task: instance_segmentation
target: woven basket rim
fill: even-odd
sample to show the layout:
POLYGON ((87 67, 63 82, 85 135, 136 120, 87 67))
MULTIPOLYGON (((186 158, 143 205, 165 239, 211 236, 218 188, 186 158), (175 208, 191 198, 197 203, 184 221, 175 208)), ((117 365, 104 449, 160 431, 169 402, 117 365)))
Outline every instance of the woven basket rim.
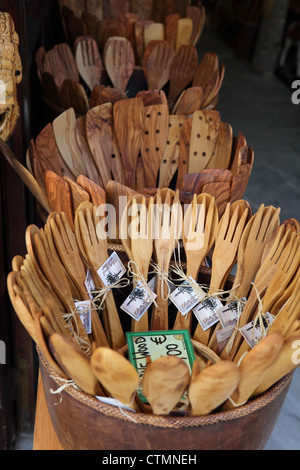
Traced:
MULTIPOLYGON (((277 398, 289 385, 293 376, 293 371, 281 379, 266 392, 262 395, 237 408, 227 411, 219 412, 205 416, 158 416, 151 414, 137 413, 116 407, 102 402, 95 397, 73 387, 69 386, 60 392, 62 401, 65 394, 87 407, 106 416, 141 425, 163 428, 171 428, 175 429, 184 428, 201 427, 235 420, 251 414, 261 409, 269 404, 277 398)), ((62 383, 57 373, 50 365, 38 346, 37 349, 40 363, 54 384, 53 389, 61 387, 62 383)), ((50 391, 45 390, 45 396, 49 395, 50 391)))

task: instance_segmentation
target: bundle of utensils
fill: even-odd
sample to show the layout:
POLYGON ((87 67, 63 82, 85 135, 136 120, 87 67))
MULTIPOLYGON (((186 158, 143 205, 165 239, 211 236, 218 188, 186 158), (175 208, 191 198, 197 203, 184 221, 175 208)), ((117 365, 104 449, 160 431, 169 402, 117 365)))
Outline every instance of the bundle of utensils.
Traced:
POLYGON ((247 187, 254 160, 254 152, 242 133, 233 138, 231 125, 222 122, 218 111, 204 110, 195 112, 191 117, 176 115, 169 115, 167 104, 149 104, 150 95, 147 95, 147 106, 141 97, 100 105, 92 109, 85 115, 77 118, 72 107, 60 115, 53 122, 46 125, 36 138, 31 140, 26 157, 26 168, 21 164, 8 146, 0 139, 0 151, 22 179, 47 214, 54 210, 64 210, 69 221, 73 220, 76 209, 82 200, 91 200, 96 206, 107 199, 109 203, 117 196, 136 193, 154 196, 158 188, 179 189, 181 202, 190 202, 194 194, 208 193, 214 196, 221 216, 228 201, 232 202, 243 197, 247 187))
POLYGON ((194 110, 215 107, 218 101, 218 95, 224 79, 225 68, 214 52, 207 52, 198 61, 198 54, 195 46, 183 43, 174 48, 166 39, 150 39, 145 43, 141 43, 138 54, 127 38, 115 35, 107 38, 101 50, 93 37, 85 35, 78 37, 72 49, 67 43, 58 44, 48 51, 42 46, 37 51, 35 57, 38 75, 45 99, 54 105, 63 108, 73 107, 78 114, 84 114, 91 107, 97 103, 97 96, 104 88, 108 95, 107 99, 114 100, 137 96, 137 92, 159 90, 163 90, 170 109, 174 114, 191 114, 194 110))
MULTIPOLYGON (((77 209, 73 229, 63 212, 51 212, 43 229, 31 224, 25 233, 27 255, 14 257, 7 281, 9 294, 17 315, 58 376, 91 395, 114 398, 134 411, 165 415, 172 414, 185 391, 189 399, 184 414, 202 415, 238 407, 266 391, 280 379, 297 367, 299 361, 294 360, 295 346, 300 339, 299 307, 300 257, 299 222, 292 218, 279 223, 280 209, 262 204, 255 214, 246 200, 227 204, 224 214, 220 219, 214 198, 208 194, 194 195, 192 202, 183 211, 178 190, 157 190, 155 197, 131 196, 121 215, 121 239, 127 258, 122 275, 114 256, 118 254, 108 242, 105 217, 107 207, 100 210, 90 202, 82 202, 77 209), (191 372, 180 358, 168 356, 149 361, 141 377, 126 355, 125 331, 188 330, 197 350, 202 347, 211 352, 210 359, 197 353, 191 372), (221 349, 217 333, 227 331, 220 320, 207 330, 196 314, 205 303, 217 301, 222 305, 222 312, 233 300, 242 306, 232 330, 232 336, 221 349), (131 326, 124 331, 125 312, 119 308, 118 294, 127 287, 132 293, 141 283, 145 290, 154 294, 140 319, 129 316, 131 326), (194 309, 183 314, 181 308, 173 318, 169 301, 174 290, 168 291, 170 283, 182 293, 188 284, 200 302, 194 309), (206 286, 201 279, 203 264, 209 258, 211 266, 210 283, 206 286), (149 405, 141 403, 136 393, 141 384, 149 405), (90 305, 83 312, 77 302, 90 305), (245 326, 248 333, 248 342, 241 333, 245 326), (235 267, 236 275, 227 287, 235 267), (151 273, 156 277, 150 289, 151 273), (258 327, 261 334, 251 336, 258 327)), ((107 230, 114 230, 113 221, 107 230)))
POLYGON ((165 40, 177 51, 181 44, 186 44, 196 46, 201 36, 206 20, 205 8, 200 2, 196 5, 191 5, 181 1, 178 9, 176 1, 170 0, 166 3, 158 0, 138 2, 135 6, 131 6, 128 1, 110 0, 110 5, 89 5, 88 9, 62 5, 61 10, 62 23, 67 41, 72 47, 79 36, 89 35, 96 41, 100 49, 103 50, 107 39, 114 36, 123 37, 129 40, 138 60, 141 56, 141 53, 150 40, 165 40))

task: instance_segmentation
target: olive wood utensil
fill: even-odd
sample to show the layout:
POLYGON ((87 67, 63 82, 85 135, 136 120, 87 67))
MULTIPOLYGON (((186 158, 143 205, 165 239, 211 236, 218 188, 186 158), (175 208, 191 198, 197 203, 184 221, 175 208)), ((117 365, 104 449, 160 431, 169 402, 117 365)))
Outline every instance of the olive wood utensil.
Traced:
POLYGON ((154 22, 151 20, 140 19, 135 22, 134 27, 134 33, 135 47, 137 59, 139 65, 142 66, 145 49, 144 38, 144 26, 148 24, 154 22))
POLYGON ((181 93, 173 107, 172 112, 174 114, 185 115, 187 116, 193 114, 195 111, 203 108, 202 104, 204 97, 203 88, 194 86, 188 88, 181 93))
POLYGON ((145 127, 145 113, 142 98, 131 98, 126 100, 120 101, 114 104, 113 111, 113 119, 116 135, 116 139, 122 158, 124 164, 125 180, 125 185, 135 190, 136 180, 136 169, 138 156, 142 145, 143 138, 143 134, 145 127))
POLYGON ((204 87, 211 79, 219 68, 219 62, 217 54, 210 52, 206 52, 199 63, 198 67, 194 76, 193 82, 193 86, 199 86, 204 87))
POLYGON ((192 379, 188 391, 188 395, 191 406, 191 416, 207 415, 217 408, 231 396, 238 386, 240 375, 237 365, 230 361, 220 361, 203 370, 192 379))
POLYGON ((295 355, 295 349, 294 345, 299 344, 300 336, 300 331, 299 329, 290 335, 284 340, 283 346, 278 357, 277 358, 275 363, 268 369, 266 374, 264 375, 263 379, 254 391, 252 395, 254 397, 261 395, 276 383, 282 378, 288 374, 296 369, 298 365, 297 361, 293 360, 293 356, 295 355))
POLYGON ((0 138, 0 150, 2 154, 18 175, 37 200, 45 210, 47 213, 51 212, 51 207, 48 200, 47 196, 41 187, 31 173, 19 161, 11 150, 5 142, 0 138))
POLYGON ((168 100, 171 106, 173 105, 180 94, 192 81, 198 64, 198 57, 196 48, 187 44, 183 44, 177 51, 172 61, 170 69, 170 78, 169 85, 168 100))
POLYGON ((233 133, 231 125, 227 123, 220 122, 219 126, 218 135, 216 146, 213 154, 210 160, 206 166, 207 169, 213 168, 224 169, 228 169, 231 157, 232 152, 233 140, 233 133))
POLYGON ((167 15, 166 16, 164 20, 165 38, 165 39, 170 46, 175 50, 176 44, 177 34, 178 22, 180 18, 180 17, 179 13, 171 13, 167 15))
POLYGON ((112 157, 112 103, 105 103, 105 104, 95 107, 89 110, 86 115, 86 134, 91 153, 95 162, 97 169, 102 181, 103 187, 112 179, 111 165, 112 157))
POLYGON ((247 402, 257 388, 268 374, 268 369, 277 361, 283 346, 283 338, 281 334, 277 333, 273 333, 272 335, 267 336, 262 340, 250 351, 246 355, 240 362, 239 366, 240 376, 238 386, 224 406, 223 410, 229 410, 238 407, 247 402))
POLYGON ((160 41, 164 40, 165 33, 164 32, 164 26, 162 23, 155 22, 151 23, 148 23, 144 25, 144 38, 145 50, 151 41, 156 40, 160 41))
MULTIPOLYGON (((152 223, 153 219, 153 207, 154 199, 150 198, 146 199, 144 196, 140 198, 134 198, 131 199, 127 210, 131 211, 131 221, 132 227, 136 227, 135 233, 130 233, 131 241, 131 247, 130 251, 132 256, 131 260, 137 265, 140 274, 147 282, 149 268, 152 257, 153 251, 152 223)), ((146 312, 138 322, 133 320, 131 331, 148 331, 149 327, 148 318, 148 312, 146 312)), ((134 277, 134 284, 138 283, 139 279, 134 277)))
POLYGON ((122 403, 129 406, 136 411, 141 411, 135 399, 136 390, 139 384, 139 376, 137 371, 131 363, 123 356, 120 353, 109 348, 99 347, 93 353, 91 359, 91 364, 92 370, 99 382, 110 395, 122 403))
POLYGON ((91 93, 90 100, 90 108, 109 102, 114 103, 117 101, 122 100, 127 98, 126 92, 125 91, 113 88, 111 86, 99 85, 95 85, 91 93))
MULTIPOLYGON (((168 276, 170 262, 172 257, 178 235, 178 228, 182 219, 182 210, 179 199, 179 190, 175 193, 168 188, 164 193, 159 189, 155 197, 155 212, 154 216, 156 233, 154 237, 154 252, 159 271, 166 276, 168 276)), ((150 329, 159 331, 168 329, 168 308, 167 287, 161 275, 158 274, 156 286, 156 292, 157 296, 156 301, 157 306, 154 306, 151 319, 150 329)))
POLYGON ((92 92, 94 86, 100 83, 103 67, 101 56, 99 50, 97 43, 93 38, 85 36, 77 38, 75 52, 75 59, 77 67, 79 74, 92 92))
POLYGON ((202 191, 208 194, 211 194, 215 199, 218 210, 218 211, 220 218, 223 214, 230 197, 230 183, 225 181, 221 182, 214 181, 213 183, 209 183, 204 185, 202 191))
POLYGON ((45 53, 44 59, 43 63, 44 71, 48 72, 54 76, 60 89, 65 79, 69 79, 76 82, 79 82, 79 76, 74 57, 69 45, 66 43, 62 43, 56 45, 50 50, 45 53))
POLYGON ((180 48, 183 45, 187 45, 191 44, 191 39, 193 28, 193 22, 191 18, 181 18, 178 20, 177 31, 176 42, 175 51, 177 52, 180 48))
POLYGON ((53 211, 60 212, 65 212, 69 224, 73 227, 73 223, 74 215, 72 199, 71 190, 69 185, 67 181, 63 178, 59 176, 51 170, 45 170, 45 180, 46 192, 49 203, 51 209, 49 212, 53 211))
POLYGON ((190 374, 189 369, 185 362, 180 358, 169 356, 163 356, 148 364, 143 375, 142 382, 143 392, 151 406, 152 410, 155 415, 167 415, 173 410, 180 400, 188 386, 190 379, 190 374))
POLYGON ((186 17, 192 19, 193 23, 192 33, 191 36, 190 41, 191 45, 196 46, 202 33, 205 23, 206 17, 205 8, 203 5, 197 6, 192 5, 188 5, 186 11, 186 17))
POLYGON ((78 175, 77 180, 81 177, 87 177, 97 185, 102 187, 102 180, 94 160, 87 140, 86 131, 86 114, 76 119, 75 137, 75 141, 78 149, 81 155, 82 155, 82 159, 84 163, 85 171, 84 175, 78 175))
POLYGON ((180 136, 179 145, 179 152, 178 169, 177 174, 176 189, 180 189, 183 187, 184 177, 188 172, 189 166, 189 159, 190 143, 192 127, 192 118, 188 117, 183 124, 182 131, 180 136))
POLYGON ((203 173, 189 173, 184 175, 183 185, 181 189, 184 191, 190 192, 194 194, 199 194, 202 192, 205 185, 215 182, 215 179, 213 174, 206 173, 202 172, 203 173))
MULTIPOLYGON (((192 202, 189 206, 184 216, 183 224, 182 237, 185 251, 187 266, 186 277, 191 276, 196 282, 197 280, 202 263, 214 244, 217 232, 219 220, 217 209, 214 198, 207 194, 195 195, 192 202)), ((173 329, 186 329, 191 330, 192 315, 190 311, 186 316, 182 316, 178 311, 173 329)))
POLYGON ((186 116, 180 115, 169 115, 169 126, 168 133, 165 150, 160 166, 159 173, 159 179, 158 188, 170 187, 169 186, 176 172, 178 167, 180 144, 180 138, 183 126, 186 116))
POLYGON ((174 60, 175 54, 174 49, 164 40, 159 41, 151 41, 146 48, 143 60, 143 69, 146 80, 148 86, 148 90, 161 90, 166 84, 170 80, 171 67, 174 60))
POLYGON ((205 168, 211 159, 217 143, 220 123, 220 116, 217 111, 207 110, 194 111, 193 117, 190 144, 188 173, 198 173, 205 168))
POLYGON ((98 207, 106 202, 106 197, 105 190, 94 182, 94 181, 88 178, 83 175, 80 175, 77 179, 77 183, 90 195, 90 199, 94 206, 98 207))
POLYGON ((90 358, 84 353, 82 351, 75 342, 66 338, 65 336, 55 333, 49 339, 49 347, 53 356, 66 375, 71 379, 86 393, 93 396, 104 396, 100 383, 92 371, 90 358))
POLYGON ((158 173, 165 151, 167 144, 169 125, 169 113, 167 104, 161 105, 153 105, 145 107, 145 119, 144 134, 141 147, 141 155, 145 172, 145 186, 150 187, 157 187, 158 173))
POLYGON ((89 108, 89 104, 88 97, 82 84, 75 81, 69 79, 65 79, 60 90, 61 107, 65 109, 73 108, 77 115, 81 115, 85 114, 89 108))
POLYGON ((35 142, 36 158, 38 158, 40 162, 41 168, 44 170, 49 169, 53 171, 60 176, 63 176, 62 161, 55 139, 52 124, 48 123, 37 136, 35 142))
POLYGON ((68 168, 70 174, 64 174, 75 180, 81 174, 85 174, 85 169, 82 157, 76 144, 75 138, 76 120, 76 116, 73 108, 69 108, 64 112, 54 119, 52 123, 55 139, 66 168, 68 168))
MULTIPOLYGON (((108 252, 107 239, 105 234, 101 232, 100 219, 97 215, 97 208, 90 203, 83 203, 77 210, 75 216, 75 225, 79 228, 74 232, 81 236, 81 242, 78 243, 79 249, 84 248, 83 257, 88 261, 88 265, 95 273, 103 265, 108 258, 108 252)), ((125 338, 113 295, 112 289, 107 292, 105 303, 108 315, 107 319, 108 323, 109 332, 107 333, 113 349, 118 349, 124 346, 125 338)), ((99 287, 103 287, 103 283, 99 275, 98 278, 99 287)))
POLYGON ((76 182, 69 178, 65 176, 64 179, 69 185, 71 192, 72 204, 74 213, 76 211, 81 202, 86 201, 90 201, 90 197, 88 193, 79 185, 76 182))
POLYGON ((135 65, 135 61, 134 52, 131 43, 126 38, 113 36, 109 38, 106 43, 103 54, 103 58, 106 70, 114 87, 125 91, 129 81, 133 73, 135 65))

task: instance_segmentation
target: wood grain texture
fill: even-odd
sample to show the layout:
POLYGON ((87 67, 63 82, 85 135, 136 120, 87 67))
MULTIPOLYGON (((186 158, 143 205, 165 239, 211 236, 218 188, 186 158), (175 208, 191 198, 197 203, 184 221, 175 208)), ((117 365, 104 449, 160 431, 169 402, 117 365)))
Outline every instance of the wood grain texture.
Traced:
POLYGON ((145 172, 145 185, 149 187, 157 187, 158 172, 164 155, 167 143, 169 126, 169 113, 167 105, 153 105, 145 108, 145 127, 141 149, 141 153, 145 172))
POLYGON ((189 165, 189 156, 190 144, 192 125, 192 118, 188 117, 185 121, 183 125, 182 132, 180 138, 180 151, 179 156, 178 167, 176 187, 177 189, 181 189, 184 179, 184 175, 188 173, 189 165))
POLYGON ((174 57, 170 71, 170 84, 169 88, 168 99, 169 103, 173 104, 176 100, 181 92, 192 82, 198 63, 198 57, 197 50, 193 46, 187 45, 182 45, 177 51, 174 57))
POLYGON ((86 176, 98 185, 102 186, 103 183, 98 171, 89 147, 86 135, 86 114, 76 119, 75 140, 80 153, 81 153, 84 164, 86 176))
POLYGON ((173 49, 166 41, 162 40, 160 41, 151 41, 146 48, 144 56, 143 64, 143 68, 144 74, 146 78, 148 86, 148 90, 161 90, 166 84, 169 81, 171 68, 174 58, 175 53, 173 49))
POLYGON ((75 226, 73 222, 74 217, 74 213, 73 209, 72 200, 71 190, 69 184, 61 177, 56 174, 50 170, 45 170, 45 181, 46 191, 48 199, 50 206, 53 211, 61 212, 65 212, 68 221, 71 227, 75 226))
POLYGON ((106 70, 115 88, 120 89, 125 91, 128 83, 133 73, 135 65, 135 61, 134 52, 131 43, 126 38, 116 37, 112 37, 107 40, 103 54, 104 61, 106 70))

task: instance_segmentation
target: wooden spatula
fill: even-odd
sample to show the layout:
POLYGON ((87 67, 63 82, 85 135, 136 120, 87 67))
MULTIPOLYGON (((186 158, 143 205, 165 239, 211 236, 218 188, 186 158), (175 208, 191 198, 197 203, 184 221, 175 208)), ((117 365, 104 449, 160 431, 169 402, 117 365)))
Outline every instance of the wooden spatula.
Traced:
POLYGON ((167 139, 169 127, 169 113, 167 104, 157 105, 147 106, 145 109, 145 123, 144 132, 141 149, 141 154, 145 171, 145 186, 150 187, 157 187, 158 173, 165 151, 167 143, 167 139))
POLYGON ((42 130, 38 135, 35 141, 35 146, 36 152, 43 170, 49 169, 53 171, 60 176, 63 176, 63 172, 61 162, 61 158, 55 139, 53 131, 52 124, 48 123, 42 130))
POLYGON ((173 48, 164 40, 159 41, 151 41, 146 48, 145 51, 143 63, 143 68, 144 74, 146 78, 148 86, 148 90, 159 90, 163 88, 169 80, 171 67, 175 54, 173 48))
POLYGON ((177 51, 172 62, 170 73, 170 83, 168 96, 168 100, 171 105, 173 105, 180 94, 192 81, 198 64, 198 57, 196 48, 187 44, 183 44, 177 51))
POLYGON ((132 98, 115 103, 113 110, 114 127, 116 135, 116 139, 122 158, 124 164, 125 178, 125 184, 134 190, 136 183, 136 178, 135 176, 138 156, 141 148, 145 125, 144 108, 142 98, 132 98))
POLYGON ((168 415, 174 408, 180 400, 183 394, 187 388, 190 380, 190 374, 189 369, 185 362, 180 358, 168 356, 163 356, 151 362, 146 368, 142 380, 143 392, 150 404, 153 412, 156 415, 168 415))
POLYGON ((192 19, 193 23, 192 35, 191 36, 190 43, 194 46, 196 46, 203 31, 203 30, 205 23, 206 17, 205 8, 203 5, 197 6, 192 5, 188 5, 186 11, 186 17, 192 19))
POLYGON ((158 23, 152 22, 154 23, 149 23, 144 25, 144 41, 145 47, 146 49, 148 45, 151 41, 156 40, 160 40, 158 41, 164 40, 164 26, 162 23, 158 23))
POLYGON ((186 116, 180 115, 169 115, 169 125, 168 134, 165 151, 160 165, 159 174, 159 182, 158 187, 161 188, 168 187, 171 181, 177 170, 178 166, 180 146, 180 139, 181 133, 186 116))
POLYGON ((75 53, 75 59, 78 71, 81 77, 87 85, 92 92, 94 86, 100 83, 103 67, 102 61, 98 46, 96 41, 90 37, 84 36, 77 39, 75 53))
POLYGON ((112 179, 111 167, 112 155, 112 103, 107 103, 91 109, 86 115, 86 134, 89 147, 102 181, 103 187, 112 179))
POLYGON ((204 87, 212 78, 217 71, 218 73, 219 65, 218 55, 212 52, 206 52, 203 56, 199 64, 193 80, 193 86, 199 86, 204 87))
POLYGON ((125 91, 128 83, 133 73, 135 65, 135 61, 133 49, 131 43, 126 38, 116 37, 110 37, 106 43, 104 52, 103 53, 103 58, 106 70, 115 88, 120 89, 125 91))
POLYGON ((188 88, 181 93, 174 106, 172 110, 172 114, 187 115, 192 115, 196 111, 203 108, 204 96, 203 88, 194 86, 188 88))
POLYGON ((171 13, 167 15, 166 16, 164 21, 165 33, 165 39, 171 47, 175 50, 176 46, 177 33, 178 23, 180 16, 178 13, 171 13))
MULTIPOLYGON (((87 139, 86 132, 86 114, 76 119, 75 137, 75 141, 77 145, 79 152, 81 153, 84 164, 86 177, 93 181, 98 186, 103 184, 95 163, 92 155, 90 149, 87 139)), ((83 174, 79 176, 84 176, 83 174)))
POLYGON ((52 124, 55 139, 66 168, 68 169, 68 174, 64 174, 76 180, 80 174, 85 174, 85 169, 81 154, 78 150, 75 140, 76 120, 76 116, 73 108, 70 108, 55 118, 52 124))
POLYGON ((87 95, 84 88, 82 84, 71 80, 67 79, 63 82, 60 93, 61 99, 61 104, 62 108, 66 109, 73 108, 77 115, 83 115, 88 111, 89 107, 89 103, 87 95))
POLYGON ((182 131, 180 136, 179 145, 179 155, 178 166, 176 186, 177 189, 181 189, 183 187, 184 177, 189 171, 189 161, 190 145, 192 126, 192 118, 188 117, 183 124, 182 131))
POLYGON ((71 190, 68 183, 63 178, 59 176, 51 170, 45 170, 45 180, 46 192, 49 203, 52 211, 65 212, 69 224, 73 227, 74 223, 74 214, 72 201, 71 190))
POLYGON ((90 198, 94 206, 98 207, 100 205, 105 204, 106 198, 105 190, 99 186, 91 180, 83 175, 81 175, 77 178, 77 182, 90 196, 90 198))
POLYGON ((194 113, 193 117, 189 153, 189 160, 188 173, 198 173, 207 166, 215 150, 218 138, 220 121, 220 116, 217 111, 207 110, 199 110, 194 113))
POLYGON ((144 26, 148 24, 154 22, 151 20, 146 20, 140 19, 135 22, 134 29, 135 47, 138 63, 136 64, 142 66, 145 49, 144 38, 144 26))
POLYGON ((217 141, 215 149, 213 154, 209 162, 207 163, 206 168, 228 169, 230 163, 232 151, 233 139, 233 133, 231 125, 227 123, 220 122, 217 141))

